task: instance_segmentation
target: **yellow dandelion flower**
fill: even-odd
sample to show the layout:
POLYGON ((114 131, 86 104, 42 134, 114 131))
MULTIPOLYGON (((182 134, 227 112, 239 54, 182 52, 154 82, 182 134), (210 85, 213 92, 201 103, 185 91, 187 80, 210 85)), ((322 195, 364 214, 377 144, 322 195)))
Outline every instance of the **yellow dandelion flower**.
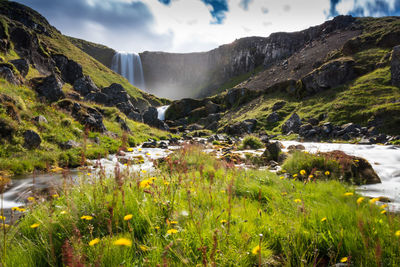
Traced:
POLYGON ((281 194, 282 196, 286 196, 287 194, 287 192, 282 192, 281 194))
POLYGON ((121 246, 126 246, 131 247, 132 245, 132 241, 128 239, 124 238, 121 238, 117 240, 114 243, 114 245, 121 246))
POLYGON ((6 217, 2 216, 0 216, 0 220, 3 221, 7 220, 6 219, 6 217))
POLYGON ((280 176, 280 178, 282 181, 285 177, 284 176, 280 176))
POLYGON ((325 218, 324 216, 321 220, 321 222, 323 222, 327 220, 326 216, 325 218))
POLYGON ((152 155, 150 153, 146 153, 147 157, 148 156, 152 155))
POLYGON ((154 229, 159 230, 160 228, 161 227, 158 226, 154 227, 154 229))
POLYGON ((144 174, 148 171, 145 170, 140 171, 144 174))
POLYGON ((52 197, 55 198, 59 198, 59 195, 57 194, 53 194, 52 197))
POLYGON ((139 247, 142 251, 146 252, 144 251, 148 251, 148 248, 146 246, 142 245, 140 245, 139 247))
POLYGON ((227 220, 223 219, 219 221, 221 222, 219 223, 223 224, 227 223, 227 220))
POLYGON ((167 234, 176 234, 178 231, 179 230, 173 229, 169 229, 167 232, 167 234))
POLYGON ((82 220, 86 220, 89 221, 93 219, 93 217, 88 215, 85 215, 81 217, 82 220))
POLYGON ((352 196, 355 194, 352 192, 348 192, 344 193, 344 196, 352 196))
POLYGON ((63 215, 67 214, 67 211, 61 211, 60 214, 63 215))
POLYGON ((128 153, 129 152, 133 152, 133 148, 129 147, 131 148, 127 148, 128 153))
POLYGON ((33 197, 29 197, 26 199, 30 202, 34 202, 35 200, 35 198, 33 197))
POLYGON ((258 245, 252 249, 252 254, 257 255, 260 253, 261 249, 262 248, 258 245))
POLYGON ((384 210, 383 210, 382 209, 381 214, 384 214, 388 211, 384 210))
POLYGON ((314 175, 310 174, 312 175, 309 175, 309 177, 310 179, 314 178, 314 175))
POLYGON ((356 202, 357 202, 358 206, 359 205, 363 202, 365 198, 363 197, 359 197, 356 202))
POLYGON ((325 174, 327 176, 331 175, 330 174, 330 171, 325 171, 324 175, 325 174))
POLYGON ((348 258, 346 257, 342 257, 344 258, 341 258, 340 262, 343 263, 347 262, 348 260, 348 258))
POLYGON ((91 176, 92 174, 91 173, 87 173, 87 176, 91 176))
POLYGON ((305 170, 301 170, 300 173, 302 175, 306 175, 306 171, 305 170))
POLYGON ((298 174, 293 174, 292 178, 293 177, 294 178, 298 177, 298 174))
POLYGON ((178 222, 176 221, 171 221, 170 224, 178 224, 178 222))
POLYGON ((300 199, 295 199, 294 202, 297 203, 301 203, 303 201, 300 199))
POLYGON ((100 241, 100 239, 98 238, 96 238, 94 239, 89 242, 89 246, 93 246, 99 243, 100 241))
POLYGON ((379 207, 382 209, 384 209, 388 207, 388 204, 385 204, 379 207))
POLYGON ((142 151, 142 148, 138 148, 138 151, 142 151))
POLYGON ((397 230, 395 233, 396 238, 397 237, 400 237, 400 230, 397 230))
POLYGON ((39 223, 35 223, 31 225, 30 224, 30 228, 34 229, 39 227, 41 225, 39 223))
POLYGON ((146 188, 150 187, 150 186, 152 183, 152 181, 148 179, 141 181, 139 185, 141 189, 142 188, 146 188))
POLYGON ((19 208, 18 211, 21 212, 25 212, 27 210, 23 208, 19 208))
POLYGON ((20 208, 18 207, 12 207, 11 210, 14 211, 19 211, 20 208))
POLYGON ((131 220, 133 217, 133 215, 131 214, 127 214, 129 215, 124 216, 124 220, 127 221, 131 220))
POLYGON ((353 161, 357 163, 360 161, 356 159, 356 160, 353 161))
POLYGON ((373 198, 369 200, 370 205, 371 204, 373 204, 378 201, 379 201, 379 198, 373 198))
POLYGON ((165 180, 164 185, 168 186, 170 183, 166 181, 165 180))

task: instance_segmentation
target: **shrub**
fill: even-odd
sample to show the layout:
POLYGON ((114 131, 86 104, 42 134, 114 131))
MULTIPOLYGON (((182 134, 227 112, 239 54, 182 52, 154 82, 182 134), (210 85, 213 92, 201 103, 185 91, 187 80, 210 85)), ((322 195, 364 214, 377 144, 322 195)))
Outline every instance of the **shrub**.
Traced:
POLYGON ((257 137, 252 135, 249 135, 243 138, 242 144, 240 148, 243 149, 258 149, 264 147, 264 146, 261 140, 257 137))

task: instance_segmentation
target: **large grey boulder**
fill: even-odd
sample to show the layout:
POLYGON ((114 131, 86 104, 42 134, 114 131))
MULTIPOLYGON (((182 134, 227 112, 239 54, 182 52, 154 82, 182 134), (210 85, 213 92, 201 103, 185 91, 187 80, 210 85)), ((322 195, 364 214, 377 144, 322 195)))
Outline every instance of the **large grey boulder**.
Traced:
POLYGON ((12 84, 16 85, 20 84, 19 80, 17 78, 14 74, 11 68, 12 67, 7 64, 1 63, 0 66, 0 78, 2 78, 6 80, 8 82, 12 84))
POLYGON ((293 113, 289 119, 282 125, 282 131, 285 135, 286 134, 290 132, 299 133, 300 127, 302 124, 302 123, 299 116, 298 117, 297 113, 293 113))
POLYGON ((393 86, 395 86, 400 87, 400 45, 393 47, 391 62, 391 81, 393 86))
POLYGON ((168 130, 169 128, 164 122, 158 119, 158 113, 157 109, 153 107, 149 107, 147 111, 143 114, 143 122, 151 126, 164 130, 168 130))
POLYGON ((90 77, 91 76, 85 76, 75 80, 73 87, 75 91, 79 93, 83 96, 85 96, 90 93, 96 92, 100 91, 99 90, 90 77))
POLYGON ((59 100, 65 97, 65 96, 62 90, 63 84, 59 77, 54 74, 51 75, 44 78, 36 78, 32 80, 34 85, 34 88, 40 97, 44 97, 47 101, 52 102, 58 101, 59 100))
POLYGON ((353 60, 345 58, 341 58, 329 62, 323 65, 319 68, 311 72, 301 79, 304 88, 307 94, 309 95, 342 85, 356 77, 356 74, 354 69, 355 63, 353 60))
POLYGON ((66 56, 62 55, 56 55, 52 57, 58 69, 60 70, 62 79, 67 83, 73 85, 76 80, 83 77, 83 75, 82 66, 76 62, 67 58, 66 56))
POLYGON ((26 130, 23 135, 24 139, 24 147, 26 147, 28 149, 34 149, 40 146, 40 145, 42 141, 39 135, 35 131, 31 130, 26 130))

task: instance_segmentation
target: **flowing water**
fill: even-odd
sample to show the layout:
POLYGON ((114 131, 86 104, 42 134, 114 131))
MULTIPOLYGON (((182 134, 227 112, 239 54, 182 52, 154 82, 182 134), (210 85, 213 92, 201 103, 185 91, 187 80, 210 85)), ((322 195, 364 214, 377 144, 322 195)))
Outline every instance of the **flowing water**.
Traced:
POLYGON ((145 91, 145 83, 142 65, 141 60, 139 55, 135 53, 117 52, 114 56, 112 60, 112 64, 111 69, 118 73, 127 79, 133 85, 145 91))
POLYGON ((157 108, 158 114, 158 119, 162 121, 166 120, 165 119, 165 113, 169 106, 170 105, 165 105, 167 106, 162 106, 157 108))

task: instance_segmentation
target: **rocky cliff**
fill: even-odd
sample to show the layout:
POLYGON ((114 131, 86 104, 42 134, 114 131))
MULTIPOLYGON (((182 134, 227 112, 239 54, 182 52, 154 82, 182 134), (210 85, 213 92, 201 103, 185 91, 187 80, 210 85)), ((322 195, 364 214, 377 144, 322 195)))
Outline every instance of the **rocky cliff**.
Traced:
POLYGON ((320 25, 302 31, 290 33, 275 33, 266 38, 262 37, 251 37, 239 39, 230 44, 224 45, 208 52, 181 54, 158 52, 145 52, 140 54, 142 61, 145 78, 148 90, 154 94, 175 99, 185 97, 202 97, 214 94, 224 84, 230 81, 231 79, 252 71, 259 66, 267 67, 279 60, 287 58, 310 42, 339 30, 350 29, 354 27, 353 23, 355 19, 350 16, 339 16, 320 25))

